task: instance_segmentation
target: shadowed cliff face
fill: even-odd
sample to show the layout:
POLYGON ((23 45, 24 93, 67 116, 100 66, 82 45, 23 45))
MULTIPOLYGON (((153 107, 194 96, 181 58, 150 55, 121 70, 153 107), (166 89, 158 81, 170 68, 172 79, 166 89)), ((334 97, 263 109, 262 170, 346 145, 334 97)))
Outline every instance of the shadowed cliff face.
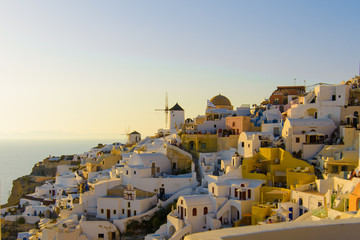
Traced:
POLYGON ((58 165, 70 165, 75 164, 76 166, 80 162, 76 162, 64 160, 50 162, 47 158, 41 162, 35 164, 30 175, 23 176, 13 181, 13 185, 10 196, 9 196, 7 204, 2 205, 1 208, 17 205, 22 197, 23 197, 27 194, 34 193, 37 186, 43 185, 46 181, 51 179, 55 177, 58 165))
POLYGON ((18 204, 21 198, 27 194, 35 192, 35 188, 40 185, 44 184, 45 180, 48 180, 49 178, 40 179, 40 177, 30 176, 32 175, 28 175, 19 178, 13 181, 13 185, 11 193, 8 199, 8 200, 7 204, 1 206, 3 207, 1 208, 13 206, 18 204))

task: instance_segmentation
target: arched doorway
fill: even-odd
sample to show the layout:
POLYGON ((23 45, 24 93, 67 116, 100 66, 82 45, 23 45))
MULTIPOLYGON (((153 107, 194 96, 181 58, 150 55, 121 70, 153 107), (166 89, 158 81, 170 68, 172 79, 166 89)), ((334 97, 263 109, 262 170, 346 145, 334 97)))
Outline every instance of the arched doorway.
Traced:
POLYGON ((189 149, 191 150, 195 150, 195 142, 194 141, 190 141, 189 144, 189 149))
POLYGON ((169 234, 168 237, 170 238, 176 231, 175 227, 172 225, 169 227, 168 234, 169 234))

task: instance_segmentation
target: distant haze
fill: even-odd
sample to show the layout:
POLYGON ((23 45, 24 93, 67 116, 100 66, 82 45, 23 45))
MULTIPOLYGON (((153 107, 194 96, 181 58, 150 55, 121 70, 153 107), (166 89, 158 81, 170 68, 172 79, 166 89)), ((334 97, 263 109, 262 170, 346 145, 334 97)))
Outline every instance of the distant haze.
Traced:
POLYGON ((165 127, 164 114, 153 110, 165 106, 164 94, 168 91, 170 107, 177 102, 184 108, 186 117, 195 117, 199 114, 204 114, 206 100, 220 93, 228 97, 235 107, 245 104, 258 103, 264 98, 268 98, 277 85, 293 85, 296 77, 296 85, 302 85, 306 79, 308 85, 319 82, 336 83, 352 78, 358 71, 360 56, 359 1, 278 1, 242 1, 238 0, 220 1, 205 0, 193 1, 150 1, 146 0, 132 1, 53 1, 41 0, 35 1, 3 1, 0 10, 0 138, 117 138, 126 133, 126 129, 137 130, 145 136, 154 134, 157 129, 165 127))

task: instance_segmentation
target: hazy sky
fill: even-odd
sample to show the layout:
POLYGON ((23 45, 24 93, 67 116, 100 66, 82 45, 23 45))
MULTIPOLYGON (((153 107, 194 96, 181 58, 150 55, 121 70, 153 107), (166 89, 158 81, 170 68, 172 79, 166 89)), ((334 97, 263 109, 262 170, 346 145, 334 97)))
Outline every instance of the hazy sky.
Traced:
POLYGON ((164 127, 164 114, 153 110, 164 106, 165 91, 169 93, 169 107, 178 102, 184 108, 186 117, 194 117, 205 112, 206 100, 220 93, 228 97, 235 107, 248 103, 257 103, 270 95, 277 85, 292 85, 295 77, 299 86, 306 78, 308 85, 320 82, 335 83, 352 78, 359 71, 360 51, 360 1, 288 1, 234 1, 185 1, 150 1, 146 0, 120 1, 20 1, 12 0, 0 2, 0 137, 120 137, 127 127, 149 136, 159 128, 164 127))

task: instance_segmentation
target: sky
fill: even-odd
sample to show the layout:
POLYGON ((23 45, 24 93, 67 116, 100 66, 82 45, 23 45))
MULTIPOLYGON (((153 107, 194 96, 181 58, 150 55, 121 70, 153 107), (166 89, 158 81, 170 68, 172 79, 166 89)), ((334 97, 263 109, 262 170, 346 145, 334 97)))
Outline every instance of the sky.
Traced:
POLYGON ((277 86, 294 84, 294 77, 297 85, 321 83, 338 83, 359 74, 360 50, 360 28, 359 1, 305 0, 244 1, 240 0, 215 1, 211 0, 153 1, 144 0, 124 1, 84 1, 13 0, 0 2, 0 138, 121 138, 127 129, 139 131, 143 136, 152 135, 160 128, 165 128, 164 113, 153 110, 164 107, 166 91, 168 92, 170 108, 177 102, 184 108, 186 118, 204 114, 207 100, 220 93, 228 97, 234 106, 257 103, 270 96, 277 86))

